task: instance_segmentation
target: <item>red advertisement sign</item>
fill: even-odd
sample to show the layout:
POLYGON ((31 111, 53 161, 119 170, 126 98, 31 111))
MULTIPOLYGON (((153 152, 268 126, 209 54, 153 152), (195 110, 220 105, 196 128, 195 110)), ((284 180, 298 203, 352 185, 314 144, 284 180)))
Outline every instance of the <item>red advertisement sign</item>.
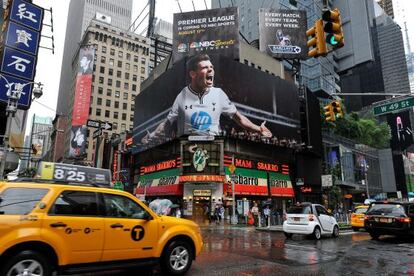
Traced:
POLYGON ((88 119, 89 113, 90 101, 92 82, 93 64, 94 60, 95 50, 93 46, 83 46, 79 52, 79 63, 75 89, 74 102, 72 116, 71 141, 69 152, 69 156, 77 158, 83 156, 86 152, 86 140, 87 132, 86 123, 88 119))

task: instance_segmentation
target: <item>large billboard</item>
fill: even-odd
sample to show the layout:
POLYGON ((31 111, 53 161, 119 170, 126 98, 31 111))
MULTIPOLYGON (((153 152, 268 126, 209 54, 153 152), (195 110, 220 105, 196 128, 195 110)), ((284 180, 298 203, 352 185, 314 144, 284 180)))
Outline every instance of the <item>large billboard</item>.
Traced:
POLYGON ((69 153, 69 157, 78 158, 83 156, 86 152, 87 127, 86 126, 89 114, 90 101, 92 81, 92 76, 95 50, 93 46, 85 46, 79 49, 79 63, 75 91, 72 119, 71 135, 69 153))
POLYGON ((235 7, 229 7, 227 8, 215 9, 192 12, 174 14, 173 33, 173 63, 187 56, 191 56, 200 52, 204 52, 210 54, 220 54, 237 59, 239 58, 239 42, 238 19, 238 9, 235 7))
POLYGON ((206 56, 202 54, 191 58, 186 58, 177 63, 174 68, 164 73, 136 97, 135 102, 134 127, 134 143, 140 151, 153 147, 182 136, 221 136, 283 146, 289 146, 300 142, 299 106, 296 86, 284 80, 235 61, 230 58, 219 55, 212 55, 209 60, 202 60, 198 62, 196 67, 192 69, 192 63, 206 56))
POLYGON ((260 45, 260 50, 276 58, 295 59, 305 59, 307 56, 307 39, 306 34, 307 24, 306 11, 296 10, 259 9, 259 23, 260 45))

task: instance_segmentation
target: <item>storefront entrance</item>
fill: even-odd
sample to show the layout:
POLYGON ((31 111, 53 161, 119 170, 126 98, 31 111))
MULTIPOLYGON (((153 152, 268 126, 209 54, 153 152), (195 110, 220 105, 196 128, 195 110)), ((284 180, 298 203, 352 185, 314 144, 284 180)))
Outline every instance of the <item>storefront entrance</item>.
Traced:
POLYGON ((194 196, 193 201, 193 220, 199 223, 205 222, 208 221, 208 217, 205 213, 205 207, 208 206, 210 210, 211 202, 211 197, 209 196, 194 196))

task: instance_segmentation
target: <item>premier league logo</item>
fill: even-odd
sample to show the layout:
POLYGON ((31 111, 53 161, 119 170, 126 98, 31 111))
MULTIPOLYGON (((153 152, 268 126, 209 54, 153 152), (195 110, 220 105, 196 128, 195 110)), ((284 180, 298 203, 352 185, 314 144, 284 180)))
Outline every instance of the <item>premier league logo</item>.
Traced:
POLYGON ((192 114, 191 119, 191 125, 193 129, 198 130, 208 130, 210 127, 212 123, 212 119, 210 115, 208 113, 201 111, 200 111, 192 114))

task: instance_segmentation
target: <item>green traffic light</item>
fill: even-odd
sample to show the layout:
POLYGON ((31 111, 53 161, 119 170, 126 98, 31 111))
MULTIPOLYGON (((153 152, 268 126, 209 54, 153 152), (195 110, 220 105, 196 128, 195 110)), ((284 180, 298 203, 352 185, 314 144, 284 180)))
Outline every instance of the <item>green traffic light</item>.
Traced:
POLYGON ((338 43, 339 45, 339 41, 337 41, 334 35, 330 34, 328 36, 327 34, 326 42, 333 46, 337 45, 338 43))

